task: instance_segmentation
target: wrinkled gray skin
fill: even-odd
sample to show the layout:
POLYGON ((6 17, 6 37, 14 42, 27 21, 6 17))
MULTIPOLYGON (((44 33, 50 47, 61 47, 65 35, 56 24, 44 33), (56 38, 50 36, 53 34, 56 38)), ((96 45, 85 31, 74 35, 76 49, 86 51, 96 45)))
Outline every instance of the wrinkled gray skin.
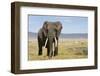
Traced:
POLYGON ((58 55, 58 40, 59 40, 59 36, 61 32, 61 29, 62 29, 62 24, 58 21, 57 22, 48 22, 48 21, 45 21, 42 28, 41 28, 38 33, 38 47, 39 47, 38 55, 42 55, 42 47, 45 46, 45 48, 47 48, 47 55, 49 58, 52 58, 52 56, 55 56, 58 55), (46 43, 46 40, 47 40, 47 43, 46 43), (55 40, 56 37, 56 40, 55 40), (48 39, 48 40, 47 39, 48 39))

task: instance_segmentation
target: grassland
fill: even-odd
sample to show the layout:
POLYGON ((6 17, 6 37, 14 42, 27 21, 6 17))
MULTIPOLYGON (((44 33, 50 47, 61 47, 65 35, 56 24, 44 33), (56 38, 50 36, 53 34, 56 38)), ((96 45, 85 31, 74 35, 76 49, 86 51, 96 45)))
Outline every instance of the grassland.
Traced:
MULTIPOLYGON (((87 39, 60 39, 59 42, 58 51, 59 49, 58 56, 51 58, 54 59, 74 59, 87 58, 88 54, 88 49, 87 45, 88 45, 87 39)), ((49 58, 46 56, 47 50, 46 48, 43 48, 43 55, 42 56, 38 56, 38 46, 37 39, 30 39, 28 42, 28 60, 45 60, 49 58)))

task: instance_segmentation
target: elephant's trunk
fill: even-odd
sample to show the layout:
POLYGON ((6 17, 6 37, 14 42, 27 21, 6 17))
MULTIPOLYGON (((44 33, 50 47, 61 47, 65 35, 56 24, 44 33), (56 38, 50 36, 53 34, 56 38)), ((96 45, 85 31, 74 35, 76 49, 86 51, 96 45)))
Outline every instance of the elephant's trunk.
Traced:
POLYGON ((47 42, 48 42, 48 38, 47 37, 45 43, 44 47, 46 48, 47 42))

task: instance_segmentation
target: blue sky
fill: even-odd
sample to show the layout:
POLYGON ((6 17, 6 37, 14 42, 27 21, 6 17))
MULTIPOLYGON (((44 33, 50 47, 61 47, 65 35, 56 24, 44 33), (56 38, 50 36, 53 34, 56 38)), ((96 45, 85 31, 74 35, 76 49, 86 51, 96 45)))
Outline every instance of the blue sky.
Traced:
POLYGON ((67 33, 65 34, 72 33, 88 33, 88 17, 84 17, 74 16, 49 16, 45 15, 47 16, 39 15, 29 15, 28 18, 29 19, 28 22, 28 29, 29 31, 27 32, 33 32, 37 33, 39 29, 43 26, 44 21, 52 21, 50 22, 60 21, 61 22, 63 27, 62 32, 63 33, 67 33))

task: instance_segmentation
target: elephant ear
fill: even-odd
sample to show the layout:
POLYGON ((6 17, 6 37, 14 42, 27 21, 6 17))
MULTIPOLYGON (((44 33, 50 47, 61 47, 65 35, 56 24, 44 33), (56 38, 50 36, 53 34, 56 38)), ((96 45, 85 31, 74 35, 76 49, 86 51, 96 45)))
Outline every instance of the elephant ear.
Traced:
POLYGON ((56 24, 57 36, 59 36, 63 27, 62 26, 61 22, 57 21, 56 24))
POLYGON ((56 24, 56 30, 58 31, 62 29, 62 25, 61 22, 57 21, 56 24))
POLYGON ((45 29, 47 29, 47 25, 48 21, 45 21, 42 28, 45 29))

